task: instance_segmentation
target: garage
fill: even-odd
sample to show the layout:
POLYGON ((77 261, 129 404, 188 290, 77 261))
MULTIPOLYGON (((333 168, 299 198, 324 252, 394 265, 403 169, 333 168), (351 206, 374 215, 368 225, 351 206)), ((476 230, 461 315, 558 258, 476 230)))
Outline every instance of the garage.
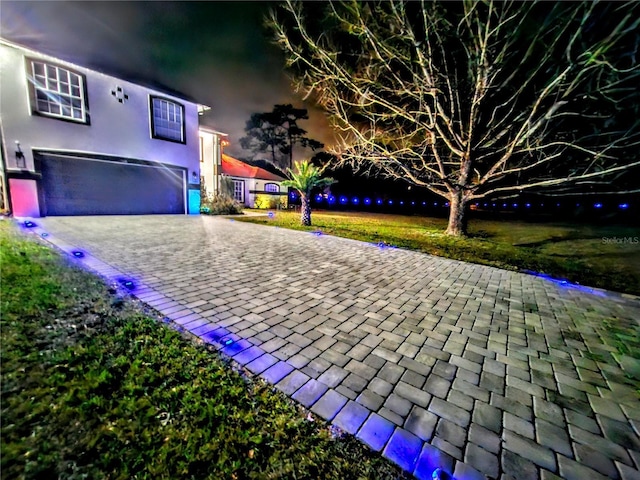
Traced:
POLYGON ((94 215, 169 214, 185 214, 185 169, 149 162, 111 158, 92 158, 76 156, 72 154, 34 152, 34 159, 42 176, 40 193, 41 214, 47 216, 94 215))

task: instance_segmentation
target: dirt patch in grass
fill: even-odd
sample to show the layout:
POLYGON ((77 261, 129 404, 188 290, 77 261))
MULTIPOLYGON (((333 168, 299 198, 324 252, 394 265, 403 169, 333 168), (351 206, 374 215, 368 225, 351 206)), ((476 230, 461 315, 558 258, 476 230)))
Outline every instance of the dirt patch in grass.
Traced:
POLYGON ((370 478, 393 479, 406 478, 399 469, 349 436, 340 436, 319 418, 309 422, 306 412, 263 381, 247 377, 206 347, 161 324, 142 311, 139 303, 104 284, 99 278, 77 268, 48 248, 20 237, 8 221, 0 222, 0 259, 2 287, 0 333, 2 344, 1 356, 2 478, 29 479, 128 479, 132 478, 209 479, 294 479, 310 478, 345 479, 370 478))

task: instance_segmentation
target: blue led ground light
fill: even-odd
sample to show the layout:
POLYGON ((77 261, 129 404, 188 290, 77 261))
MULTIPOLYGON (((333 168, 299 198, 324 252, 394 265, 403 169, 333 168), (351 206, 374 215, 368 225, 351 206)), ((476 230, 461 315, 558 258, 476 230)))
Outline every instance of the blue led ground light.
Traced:
POLYGON ((49 234, 45 232, 44 231, 41 235, 41 237, 45 238, 49 236, 49 234))
POLYGON ((83 252, 82 251, 74 250, 73 252, 72 250, 72 255, 76 258, 83 258, 85 256, 83 252))
POLYGON ((273 212, 269 212, 268 215, 269 218, 274 218, 275 214, 273 212))
POLYGON ((28 221, 24 221, 24 223, 23 223, 26 228, 32 228, 37 227, 37 224, 31 221, 27 220, 28 221))
MULTIPOLYGON (((362 206, 369 207, 378 206, 383 208, 387 206, 396 210, 407 208, 415 209, 421 205, 427 211, 431 206, 441 208, 451 208, 450 202, 427 201, 413 198, 373 198, 366 196, 350 196, 346 194, 335 197, 331 195, 317 194, 312 197, 316 204, 321 204, 325 202, 328 207, 336 206, 345 207, 353 206, 357 208, 362 206)), ((488 202, 474 202, 471 206, 489 208, 493 208, 498 212, 502 210, 517 211, 526 209, 528 213, 535 214, 538 209, 543 210, 550 207, 563 208, 578 208, 582 207, 582 202, 572 203, 574 202, 549 204, 520 201, 510 203, 502 199, 502 204, 498 201, 488 202)), ((584 206, 604 213, 607 208, 622 211, 630 210, 632 206, 628 202, 608 205, 603 202, 597 201, 584 206)), ((292 199, 297 197, 292 195, 292 199)))
POLYGON ((118 278, 117 281, 125 288, 130 291, 131 291, 135 290, 136 286, 133 280, 132 280, 128 278, 118 278))

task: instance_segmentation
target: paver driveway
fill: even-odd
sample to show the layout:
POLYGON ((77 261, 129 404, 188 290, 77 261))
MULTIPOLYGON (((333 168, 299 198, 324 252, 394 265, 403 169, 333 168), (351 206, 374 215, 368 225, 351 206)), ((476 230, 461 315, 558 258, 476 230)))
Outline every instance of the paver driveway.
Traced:
POLYGON ((36 221, 52 242, 67 250, 78 246, 88 254, 82 261, 106 275, 123 273, 135 277, 137 296, 203 339, 227 345, 222 350, 318 414, 346 430, 420 478, 429 478, 437 466, 460 480, 480 478, 556 479, 640 478, 640 385, 639 336, 640 302, 635 298, 554 283, 541 278, 338 238, 208 217, 155 216, 151 217, 50 217, 36 221))

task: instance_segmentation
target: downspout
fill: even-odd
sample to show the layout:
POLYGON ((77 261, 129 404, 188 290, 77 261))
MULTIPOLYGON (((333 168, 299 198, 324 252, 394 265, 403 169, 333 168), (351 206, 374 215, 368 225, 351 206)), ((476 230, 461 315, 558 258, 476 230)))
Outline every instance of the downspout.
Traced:
POLYGON ((4 205, 7 212, 12 212, 12 207, 11 198, 9 190, 9 182, 7 177, 6 154, 5 144, 4 140, 3 125, 1 118, 0 121, 0 154, 2 174, 1 176, 2 178, 2 204, 4 205))

